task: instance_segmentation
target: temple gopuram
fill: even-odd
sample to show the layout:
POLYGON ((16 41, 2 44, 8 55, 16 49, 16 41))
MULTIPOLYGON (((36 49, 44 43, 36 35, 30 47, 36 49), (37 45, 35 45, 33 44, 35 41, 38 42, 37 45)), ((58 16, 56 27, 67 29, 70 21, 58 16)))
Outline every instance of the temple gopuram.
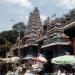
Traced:
POLYGON ((18 55, 18 51, 20 55, 21 56, 23 57, 26 56, 26 54, 29 54, 36 55, 38 51, 38 45, 39 44, 35 43, 37 39, 41 38, 43 35, 43 28, 42 23, 40 18, 40 14, 38 8, 37 7, 32 11, 34 12, 31 12, 29 17, 28 24, 25 30, 24 37, 21 39, 19 39, 19 36, 16 42, 11 49, 11 52, 13 52, 13 54, 18 55), (20 51, 17 50, 20 48, 20 51), (37 50, 34 50, 35 49, 37 50), (33 51, 32 52, 32 50, 33 50, 33 51))
POLYGON ((18 37, 15 44, 11 47, 10 52, 12 56, 14 55, 22 57, 26 57, 25 56, 30 54, 31 55, 35 56, 39 54, 37 53, 39 53, 43 54, 47 59, 48 61, 49 62, 44 65, 44 72, 48 73, 52 73, 58 66, 51 63, 51 59, 54 57, 56 57, 62 55, 63 55, 67 52, 70 52, 68 53, 73 54, 73 51, 71 42, 69 38, 69 36, 64 33, 64 28, 63 30, 64 24, 63 25, 62 21, 58 20, 52 20, 48 17, 44 22, 44 25, 42 25, 42 22, 40 18, 40 13, 37 7, 30 13, 30 14, 28 22, 28 24, 25 30, 24 37, 21 39, 18 37))
POLYGON ((52 72, 56 69, 58 69, 55 67, 59 67, 58 66, 51 63, 51 59, 54 57, 61 56, 61 55, 65 55, 67 51, 68 52, 72 54, 73 50, 72 51, 71 41, 69 40, 69 36, 68 36, 65 34, 64 33, 62 22, 61 24, 60 21, 53 21, 51 22, 49 18, 50 17, 48 17, 44 24, 45 35, 44 33, 44 35, 48 37, 44 39, 43 44, 41 47, 41 51, 49 61, 46 65, 45 63, 45 71, 48 72, 52 72), (55 68, 50 68, 53 67, 55 68), (50 69, 47 69, 48 68, 50 69))

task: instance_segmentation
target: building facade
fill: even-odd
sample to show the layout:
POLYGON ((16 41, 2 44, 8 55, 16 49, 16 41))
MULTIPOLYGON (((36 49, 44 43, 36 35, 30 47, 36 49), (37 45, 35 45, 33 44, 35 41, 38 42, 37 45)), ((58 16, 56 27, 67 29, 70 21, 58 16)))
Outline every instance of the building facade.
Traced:
POLYGON ((45 32, 45 34, 44 35, 48 37, 45 39, 44 38, 43 45, 41 47, 41 51, 49 61, 46 65, 45 63, 45 68, 46 72, 52 72, 56 69, 57 65, 56 67, 55 65, 51 63, 51 59, 58 56, 65 55, 67 51, 68 52, 72 54, 71 40, 70 42, 69 38, 70 37, 65 34, 64 33, 63 26, 60 22, 56 21, 58 22, 53 21, 55 22, 52 21, 52 23, 48 17, 44 24, 45 32), (46 68, 50 68, 50 70, 48 69, 46 68))
POLYGON ((16 42, 12 47, 10 51, 12 53, 10 54, 19 55, 22 57, 24 57, 29 54, 34 56, 38 55, 39 51, 41 53, 47 58, 48 62, 48 63, 44 65, 44 72, 48 72, 51 73, 55 70, 57 66, 51 63, 51 59, 58 56, 63 55, 67 52, 71 53, 72 55, 72 50, 71 41, 70 41, 68 36, 65 34, 64 33, 63 26, 64 26, 61 22, 57 20, 51 21, 49 17, 44 21, 44 25, 43 26, 40 18, 40 14, 38 9, 37 7, 32 11, 34 12, 31 12, 29 17, 28 24, 25 30, 24 37, 22 39, 18 38, 16 42))
POLYGON ((70 38, 71 43, 72 41, 73 53, 75 56, 75 21, 71 22, 70 24, 68 24, 63 28, 66 35, 68 35, 70 38))

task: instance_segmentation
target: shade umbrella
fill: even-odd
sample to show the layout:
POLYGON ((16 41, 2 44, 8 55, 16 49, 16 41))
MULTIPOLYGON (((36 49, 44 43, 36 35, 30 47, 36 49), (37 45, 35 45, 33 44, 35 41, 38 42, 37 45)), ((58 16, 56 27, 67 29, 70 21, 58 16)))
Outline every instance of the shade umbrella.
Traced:
POLYGON ((27 56, 21 59, 26 60, 32 59, 33 61, 34 59, 35 58, 31 55, 27 55, 27 56))
POLYGON ((74 64, 75 62, 75 56, 71 55, 65 55, 57 57, 56 57, 52 59, 51 58, 51 63, 58 64, 74 64))
POLYGON ((26 57, 22 58, 22 59, 26 61, 27 59, 28 63, 34 64, 35 62, 35 58, 31 55, 27 55, 26 57))
POLYGON ((36 58, 35 56, 35 60, 38 61, 45 63, 47 63, 47 59, 41 54, 39 54, 36 58))
POLYGON ((5 58, 2 60, 6 63, 10 63, 10 58, 5 58))
POLYGON ((21 59, 19 57, 15 56, 13 57, 11 57, 10 60, 11 63, 16 63, 21 59))
POLYGON ((3 58, 0 58, 0 63, 3 62, 3 58))

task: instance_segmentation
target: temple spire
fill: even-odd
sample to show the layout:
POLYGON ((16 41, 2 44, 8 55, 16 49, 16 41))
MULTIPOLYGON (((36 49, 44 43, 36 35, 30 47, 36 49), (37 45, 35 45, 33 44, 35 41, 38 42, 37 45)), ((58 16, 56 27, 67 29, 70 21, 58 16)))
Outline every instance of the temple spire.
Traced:
POLYGON ((36 6, 35 8, 30 14, 29 18, 27 31, 25 32, 26 35, 24 36, 28 35, 28 37, 26 41, 28 42, 26 43, 33 43, 42 36, 43 30, 42 23, 40 18, 40 14, 38 8, 36 6), (26 33, 27 32, 27 35, 26 33))
POLYGON ((47 18, 44 22, 44 25, 49 26, 50 24, 50 18, 48 16, 47 18))
POLYGON ((39 13, 38 7, 34 7, 36 8, 32 11, 35 13, 39 13))

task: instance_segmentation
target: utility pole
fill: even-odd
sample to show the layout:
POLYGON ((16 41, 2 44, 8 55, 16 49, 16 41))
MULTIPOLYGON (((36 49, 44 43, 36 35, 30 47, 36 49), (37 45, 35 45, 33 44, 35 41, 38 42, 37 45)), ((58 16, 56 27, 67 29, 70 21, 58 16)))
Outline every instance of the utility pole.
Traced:
POLYGON ((20 26, 18 26, 19 28, 19 42, 18 51, 18 55, 20 58, 20 26))
MULTIPOLYGON (((20 38, 21 34, 20 36, 21 29, 19 25, 18 27, 19 31, 18 32, 19 41, 18 48, 18 57, 20 57, 20 38)), ((17 21, 11 20, 12 22, 16 22, 17 21)))

